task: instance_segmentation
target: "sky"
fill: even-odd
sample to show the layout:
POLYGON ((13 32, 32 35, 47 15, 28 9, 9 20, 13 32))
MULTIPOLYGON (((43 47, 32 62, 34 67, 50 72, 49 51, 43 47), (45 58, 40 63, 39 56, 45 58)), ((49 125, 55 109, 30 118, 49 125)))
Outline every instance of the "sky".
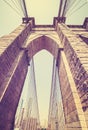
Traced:
MULTIPOLYGON (((33 17, 34 15, 36 24, 52 24, 53 20, 53 16, 54 17, 58 15, 59 1, 60 0, 36 0, 36 3, 35 0, 26 0, 28 13, 31 18, 31 16, 33 17)), ((22 21, 21 19, 23 16, 22 11, 19 10, 19 14, 18 14, 9 6, 4 2, 4 0, 0 0, 0 36, 7 34, 14 30, 16 27, 20 25, 22 21)), ((85 16, 87 16, 88 4, 88 0, 75 0, 77 4, 76 3, 74 8, 74 5, 72 9, 71 11, 72 12, 68 11, 67 16, 67 23, 70 24, 70 23, 73 24, 73 23, 76 24, 80 24, 78 23, 82 24, 84 20, 85 16), (82 5, 82 3, 86 3, 83 7, 75 12, 73 11, 82 5), (72 16, 70 13, 73 12, 75 13, 72 13, 72 16), (70 16, 68 15, 70 14, 70 16)), ((12 0, 6 0, 8 2, 18 11, 18 8, 13 5, 12 0)), ((16 2, 19 0, 15 0, 16 2)))
POLYGON ((34 56, 35 70, 36 83, 37 87, 37 92, 38 98, 39 108, 40 118, 41 124, 46 126, 48 124, 44 124, 47 122, 48 118, 48 116, 49 103, 50 95, 51 85, 52 75, 52 71, 53 61, 53 57, 50 53, 45 50, 43 50, 41 51, 34 56))
MULTIPOLYGON (((36 80, 37 90, 39 107, 40 113, 41 121, 45 122, 47 120, 48 116, 49 99, 50 95, 51 80, 52 74, 52 64, 53 58, 51 54, 49 52, 45 51, 40 51, 42 52, 38 53, 34 56, 36 80), (45 107, 45 111, 44 109, 45 107)), ((59 1, 60 0, 26 0, 28 13, 30 17, 35 17, 35 20, 36 24, 52 24, 53 22, 53 17, 55 17, 58 15, 59 1)), ((22 22, 22 19, 21 19, 23 16, 22 11, 19 11, 19 15, 9 6, 4 2, 4 0, 0 0, 0 37, 9 33, 19 26, 22 22)), ((84 19, 87 15, 88 11, 88 0, 77 0, 77 1, 71 10, 72 11, 68 11, 67 15, 67 19, 66 23, 69 24, 83 24, 84 19), (85 4, 82 8, 81 5, 83 4, 81 3, 85 4), (82 9, 77 9, 80 8, 82 9)), ((11 0, 6 0, 8 2, 14 7, 14 6, 11 0)), ((17 7, 18 3, 15 8, 18 9, 17 7)), ((17 1, 18 0, 15 0, 15 4, 17 1)))

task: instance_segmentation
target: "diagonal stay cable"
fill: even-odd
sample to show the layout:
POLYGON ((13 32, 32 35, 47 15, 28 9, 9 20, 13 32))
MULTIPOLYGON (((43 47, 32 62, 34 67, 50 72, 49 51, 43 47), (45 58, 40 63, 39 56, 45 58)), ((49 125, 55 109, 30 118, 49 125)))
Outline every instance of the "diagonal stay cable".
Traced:
POLYGON ((77 0, 74 1, 74 0, 70 2, 70 3, 69 5, 69 0, 68 1, 68 6, 66 10, 66 14, 71 8, 74 8, 72 7, 76 4, 77 0))
POLYGON ((88 2, 86 2, 84 3, 74 10, 74 11, 67 15, 67 17, 69 17, 80 9, 88 3, 88 2))
POLYGON ((10 4, 8 4, 10 3, 5 0, 3 0, 8 6, 12 8, 12 10, 13 10, 21 17, 22 17, 20 13, 10 4))
POLYGON ((19 5, 25 17, 25 12, 22 4, 22 0, 18 0, 19 5))
POLYGON ((11 1, 14 5, 17 10, 18 10, 23 16, 24 14, 18 2, 18 0, 11 0, 11 1))
POLYGON ((67 13, 72 7, 73 5, 74 7, 74 3, 75 4, 77 0, 73 1, 75 0, 71 1, 73 0, 67 0, 66 8, 64 12, 65 17, 67 13))
POLYGON ((69 13, 70 11, 70 13, 74 11, 80 4, 81 1, 78 0, 77 2, 77 0, 74 2, 73 3, 68 9, 66 13, 67 16, 69 13))

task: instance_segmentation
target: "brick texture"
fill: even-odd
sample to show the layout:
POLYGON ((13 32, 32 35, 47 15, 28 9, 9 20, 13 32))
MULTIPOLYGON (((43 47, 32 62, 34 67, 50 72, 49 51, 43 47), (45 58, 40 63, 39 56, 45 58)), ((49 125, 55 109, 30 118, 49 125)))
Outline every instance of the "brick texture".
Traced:
POLYGON ((11 130, 13 126, 14 120, 14 118, 16 110, 20 96, 22 89, 22 88, 25 78, 27 71, 27 63, 25 58, 27 57, 25 56, 24 52, 21 52, 16 59, 14 63, 12 69, 11 67, 10 73, 6 79, 5 80, 3 84, 3 86, 5 86, 6 87, 7 85, 7 88, 4 94, 0 103, 0 129, 3 130, 11 130))
POLYGON ((14 124, 14 119, 16 111, 17 106, 18 104, 22 89, 25 79, 27 72, 28 66, 27 55, 25 51, 25 50, 22 49, 22 45, 23 45, 25 40, 29 34, 31 30, 31 26, 30 21, 28 24, 24 24, 20 25, 17 29, 10 34, 6 36, 1 37, 0 40, 0 130, 13 130, 14 124))
MULTIPOLYGON (((59 67, 59 73, 61 89, 63 105, 64 114, 65 118, 65 124, 64 128, 66 128, 66 130, 87 130, 88 120, 88 46, 81 38, 77 33, 78 32, 71 29, 72 28, 69 29, 65 24, 59 23, 57 21, 55 23, 56 25, 55 29, 57 30, 57 34, 55 30, 54 30, 52 35, 51 33, 52 31, 49 32, 44 30, 39 32, 39 30, 38 30, 37 34, 42 36, 40 37, 38 37, 30 41, 31 36, 35 36, 32 30, 32 34, 30 33, 32 28, 32 21, 27 24, 23 24, 10 34, 1 38, 0 39, 0 130, 12 130, 14 125, 14 118, 16 111, 16 110, 21 93, 28 67, 28 63, 29 59, 39 51, 43 49, 45 49, 52 53, 55 58, 57 58, 59 67), (58 57, 58 50, 60 47, 65 49, 61 51, 61 56, 59 52, 60 57, 59 55, 58 57), (52 37, 57 40, 56 41, 51 38, 52 37), (47 34, 43 33, 47 32, 47 34), (58 33, 58 38, 57 36, 58 33)), ((36 35, 36 31, 34 31, 35 33, 36 35)))
MULTIPOLYGON (((83 111, 86 117, 86 124, 88 124, 87 121, 88 123, 88 89, 87 91, 88 87, 88 45, 80 38, 78 34, 76 34, 64 24, 59 24, 59 22, 57 26, 57 30, 58 36, 59 36, 64 49, 64 52, 66 56, 67 60, 69 64, 69 67, 71 71, 72 75, 76 85, 76 88, 78 92, 79 98, 80 96, 81 106, 83 111)), ((67 94, 68 94, 69 90, 66 90, 67 94)), ((86 29, 85 32, 87 32, 86 29)), ((71 106, 73 105, 71 104, 70 104, 71 106)), ((72 109, 74 108, 73 106, 72 109)), ((69 109, 68 111, 70 111, 69 109)))

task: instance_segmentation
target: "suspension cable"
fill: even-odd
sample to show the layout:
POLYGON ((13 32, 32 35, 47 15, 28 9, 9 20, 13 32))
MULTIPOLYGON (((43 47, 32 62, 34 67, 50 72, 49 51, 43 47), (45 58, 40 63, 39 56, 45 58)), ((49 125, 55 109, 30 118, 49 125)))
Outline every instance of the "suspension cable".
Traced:
POLYGON ((64 17, 65 12, 67 4, 67 0, 65 0, 64 7, 63 8, 62 17, 64 17))
POLYGON ((73 7, 76 8, 74 6, 77 0, 74 1, 74 0, 73 1, 69 3, 69 2, 68 0, 67 8, 65 12, 65 16, 67 13, 68 11, 69 13, 69 9, 70 11, 73 7))
POLYGON ((58 17, 62 16, 61 15, 61 12, 62 8, 63 0, 60 0, 60 4, 59 8, 58 17))
POLYGON ((64 12, 64 16, 66 16, 68 10, 69 11, 70 10, 72 6, 74 6, 77 0, 73 1, 75 0, 71 1, 73 0, 67 0, 67 2, 66 7, 64 12))
POLYGON ((25 0, 22 0, 23 8, 24 6, 25 17, 29 17, 28 16, 26 5, 25 0))
POLYGON ((21 17, 22 17, 20 13, 10 4, 5 0, 3 0, 8 6, 12 8, 12 10, 13 10, 21 17))
POLYGON ((68 15, 66 16, 69 17, 80 9, 88 3, 87 0, 85 3, 81 5, 71 13, 68 15))
POLYGON ((81 1, 77 0, 79 1, 75 1, 70 8, 69 7, 66 13, 67 15, 70 11, 70 13, 74 11, 77 6, 79 6, 79 5, 81 1))
POLYGON ((32 72, 33 70, 34 83, 34 88, 35 100, 36 105, 35 103, 36 106, 37 112, 37 118, 40 124, 39 112, 38 101, 37 93, 36 84, 35 74, 34 65, 34 59, 32 59, 32 64, 33 68, 32 72))
POLYGON ((22 2, 21 0, 18 0, 19 5, 25 17, 25 12, 23 7, 22 2))
POLYGON ((12 0, 13 3, 16 8, 16 9, 20 11, 20 14, 21 12, 23 16, 24 14, 23 10, 22 10, 20 5, 18 1, 20 0, 15 1, 17 0, 12 0))

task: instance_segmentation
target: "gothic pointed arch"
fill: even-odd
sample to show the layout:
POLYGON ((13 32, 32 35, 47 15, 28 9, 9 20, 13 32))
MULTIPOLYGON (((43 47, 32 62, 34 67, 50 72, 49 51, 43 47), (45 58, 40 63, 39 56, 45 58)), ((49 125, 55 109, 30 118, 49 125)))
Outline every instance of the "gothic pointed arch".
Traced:
POLYGON ((48 51, 49 51, 56 59, 58 55, 58 51, 59 49, 63 49, 64 48, 60 45, 60 41, 59 38, 55 39, 57 38, 53 36, 55 35, 49 35, 51 34, 47 35, 35 35, 30 41, 30 36, 29 38, 26 42, 24 48, 26 48, 28 51, 28 57, 32 58, 35 54, 43 49, 47 50, 48 51))

